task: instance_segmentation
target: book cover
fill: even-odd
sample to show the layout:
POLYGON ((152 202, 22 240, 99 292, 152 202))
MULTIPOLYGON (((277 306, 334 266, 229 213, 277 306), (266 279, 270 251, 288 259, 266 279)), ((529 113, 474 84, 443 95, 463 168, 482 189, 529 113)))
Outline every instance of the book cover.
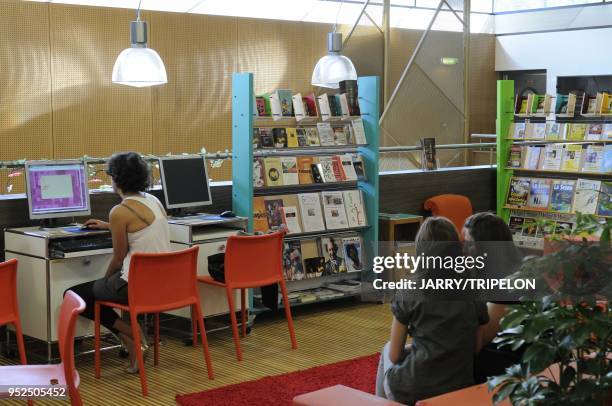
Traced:
POLYGON ((550 199, 551 189, 551 179, 536 178, 532 178, 530 192, 528 202, 528 207, 532 209, 544 210, 548 209, 550 199))
POLYGON ((602 134, 601 139, 604 140, 612 140, 612 123, 607 123, 602 125, 602 134))
POLYGON ((363 181, 367 180, 364 164, 361 155, 357 154, 359 155, 353 156, 353 167, 357 176, 358 181, 363 181))
POLYGON ((563 115, 568 113, 567 109, 568 105, 568 101, 569 95, 565 95, 557 94, 556 101, 555 110, 555 114, 559 114, 563 115))
POLYGON ((259 129, 260 137, 260 142, 261 148, 274 148, 274 139, 273 135, 272 130, 271 128, 261 128, 259 129))
POLYGON ((276 157, 269 157, 264 159, 264 166, 266 177, 265 183, 268 187, 275 186, 282 186, 282 168, 280 158, 276 157))
POLYGON ((280 198, 273 198, 269 197, 264 199, 264 201, 268 223, 268 227, 273 230, 285 225, 284 221, 283 212, 283 200, 280 198))
POLYGON ((253 161, 253 186, 257 188, 265 186, 265 176, 266 178, 264 167, 264 163, 262 158, 255 158, 253 161))
POLYGON ((344 133, 346 134, 347 144, 354 145, 356 144, 355 139, 355 137, 352 126, 351 124, 344 124, 343 127, 344 133))
POLYGON ((305 239, 301 240, 302 242, 302 254, 303 258, 310 258, 317 257, 321 256, 320 240, 316 238, 312 238, 310 239, 305 239))
POLYGON ((597 214, 603 216, 612 216, 612 182, 606 181, 602 181, 601 186, 600 193, 598 203, 598 209, 597 214))
POLYGON ((283 206, 281 210, 282 210, 283 220, 284 224, 287 226, 288 234, 301 233, 302 231, 296 206, 283 206))
POLYGON ((318 129, 314 127, 304 129, 306 130, 306 136, 307 146, 321 146, 319 136, 318 129))
POLYGON ((546 126, 545 138, 549 140, 559 140, 564 139, 565 133, 566 123, 548 122, 546 126))
POLYGON ((278 92, 273 92, 275 93, 270 94, 270 99, 269 97, 270 103, 271 115, 273 119, 273 120, 277 121, 281 119, 282 117, 282 112, 281 103, 278 92))
POLYGON ((563 146, 556 144, 550 144, 545 147, 543 154, 541 168, 542 170, 557 171, 560 169, 563 151, 563 146))
POLYGON ((343 192, 343 196, 348 222, 349 227, 359 227, 366 226, 367 222, 365 210, 363 202, 362 194, 360 190, 349 190, 343 192))
POLYGON ((595 97, 589 97, 587 103, 587 109, 586 113, 589 114, 595 114, 597 111, 597 98, 595 97))
POLYGON ((286 148, 287 146, 287 133, 285 128, 273 128, 272 130, 274 141, 274 147, 277 148, 286 148))
POLYGON ((601 185, 601 181, 596 180, 584 179, 579 178, 576 183, 576 188, 573 205, 573 212, 577 213, 579 212, 583 214, 596 214, 601 185))
POLYGON ((355 144, 359 145, 363 145, 367 144, 367 143, 363 121, 361 118, 356 118, 351 121, 352 130, 354 135, 354 140, 355 144))
POLYGON ((261 142, 260 133, 260 129, 258 128, 253 128, 253 140, 252 138, 253 145, 253 149, 257 149, 260 148, 261 142))
POLYGON ((534 134, 534 123, 530 122, 526 122, 525 125, 524 138, 527 139, 532 139, 534 134))
POLYGON ((323 94, 323 95, 317 97, 317 100, 319 104, 319 112, 321 116, 321 119, 325 121, 330 119, 332 115, 332 113, 327 94, 323 94))
POLYGON ((305 106, 306 106, 306 112, 309 117, 316 117, 318 116, 318 112, 317 107, 316 98, 314 93, 308 95, 303 97, 303 101, 305 106))
POLYGON ((541 115, 545 114, 546 112, 546 108, 545 110, 546 104, 546 99, 547 99, 545 95, 537 95, 535 98, 535 113, 541 115))
POLYGON ((326 96, 327 96, 329 106, 331 114, 331 117, 335 117, 339 116, 338 111, 338 109, 335 95, 331 94, 327 94, 326 96))
POLYGON ((281 164, 282 170, 282 181, 283 185, 295 185, 299 184, 298 170, 297 165, 297 161, 296 157, 280 157, 281 164))
POLYGON ((314 183, 325 183, 322 174, 323 169, 320 163, 313 163, 311 166, 311 171, 314 183))
POLYGON ((519 100, 519 105, 518 114, 526 114, 528 109, 528 99, 526 98, 521 98, 523 99, 519 100))
POLYGON ((565 138, 568 140, 575 140, 577 141, 584 140, 586 135, 587 129, 587 125, 589 124, 581 123, 573 123, 569 125, 569 133, 567 137, 565 138))
POLYGON ((546 135, 546 123, 534 123, 533 126, 533 133, 532 138, 537 139, 545 139, 546 135))
POLYGON ((355 272, 363 270, 362 247, 361 237, 348 237, 342 239, 344 250, 344 255, 347 271, 348 272, 355 272))
POLYGON ((305 267, 305 271, 306 279, 309 279, 321 277, 323 275, 325 268, 325 261, 324 257, 315 257, 311 258, 304 258, 305 267))
POLYGON ((321 240, 321 246, 325 262, 324 265, 324 276, 332 275, 346 272, 346 268, 344 258, 344 252, 341 238, 333 237, 323 237, 321 240))
POLYGON ((302 255, 301 242, 299 241, 290 241, 284 243, 283 258, 283 271, 285 280, 289 281, 296 280, 301 280, 305 278, 305 273, 302 255))
POLYGON ((316 166, 319 170, 322 179, 324 183, 337 182, 341 180, 337 178, 334 169, 334 165, 332 157, 319 157, 319 164, 316 166))
POLYGON ((292 96, 292 101, 293 113, 296 118, 296 120, 303 120, 307 115, 305 107, 301 93, 296 94, 292 96))
POLYGON ((323 211, 327 229, 343 229, 348 228, 348 221, 344 205, 344 201, 342 192, 336 191, 322 191, 323 211))
MULTIPOLYGON (((307 146, 307 142, 306 129, 304 128, 297 128, 296 131, 297 143, 297 147, 305 147, 307 146)), ((289 145, 289 141, 288 139, 288 143, 289 145)))
POLYGON ((346 181, 346 175, 345 175, 341 157, 337 155, 331 157, 332 161, 332 166, 334 174, 335 177, 338 182, 346 181))
POLYGON ((568 144, 564 149, 562 164, 561 170, 566 171, 576 172, 580 170, 580 165, 582 154, 582 145, 578 144, 568 144))
POLYGON ((290 148, 295 148, 299 147, 298 137, 297 130, 296 128, 286 128, 287 143, 287 147, 290 148))
POLYGON ((604 150, 604 145, 588 145, 584 154, 584 161, 582 167, 582 172, 591 172, 596 173, 601 172, 603 160, 604 150))
POLYGON ((266 233, 269 229, 265 204, 264 197, 262 196, 258 196, 253 198, 253 230, 256 232, 261 232, 266 233))
POLYGON ((541 157, 541 153, 542 149, 541 147, 531 146, 527 146, 529 147, 524 147, 525 154, 525 158, 522 166, 526 169, 535 170, 538 168, 541 157))
POLYGON ((358 99, 358 85, 356 80, 345 80, 339 82, 339 87, 340 93, 345 93, 348 104, 349 112, 350 116, 361 116, 360 111, 358 99))
POLYGON ((589 124, 586 136, 586 140, 599 140, 602 138, 602 134, 603 126, 600 122, 595 124, 589 124))
POLYGON ((353 158, 350 154, 340 155, 340 157, 346 181, 357 181, 358 179, 357 174, 353 165, 353 158))
POLYGON ((281 113, 282 117, 294 117, 292 94, 291 90, 285 89, 280 89, 276 92, 279 99, 281 109, 281 113))
POLYGON ((524 217, 523 228, 523 236, 531 237, 534 238, 538 236, 538 227, 536 221, 536 219, 527 217, 525 219, 524 217))
POLYGON ((574 228, 574 224, 570 222, 556 221, 555 224, 555 228, 554 233, 557 235, 563 234, 566 232, 570 231, 574 228))
POLYGON ((304 232, 313 232, 325 230, 325 226, 321 207, 320 196, 318 193, 304 193, 298 194, 299 206, 304 232))
POLYGON ((520 168, 522 165, 522 154, 523 148, 519 146, 513 146, 510 148, 508 161, 506 166, 513 168, 520 168))
POLYGON ((507 201, 507 204, 513 206, 526 206, 528 201, 531 183, 531 178, 525 178, 513 177, 510 182, 507 201))
POLYGON ((601 114, 611 114, 612 112, 612 95, 606 92, 603 92, 602 99, 602 103, 601 114))
POLYGON ((270 96, 271 95, 267 94, 266 95, 262 95, 256 96, 256 107, 257 113, 259 117, 271 117, 270 96))
POLYGON ((435 138, 421 138, 420 141, 422 148, 422 157, 421 162, 423 170, 437 170, 436 150, 435 143, 435 138))
POLYGON ((337 99, 339 102, 341 115, 343 119, 348 119, 350 116, 348 103, 347 99, 346 94, 342 93, 344 94, 339 94, 337 95, 337 99))
POLYGON ((297 158, 298 174, 298 178, 299 184, 310 184, 314 183, 312 175, 311 166, 313 163, 313 157, 302 156, 297 158))
POLYGON ((575 184, 576 180, 556 179, 552 183, 552 188, 550 210, 558 212, 567 213, 571 211, 574 194, 575 184))
POLYGON ((612 172, 612 144, 607 144, 604 149, 601 170, 602 173, 608 173, 612 172))
POLYGON ((334 141, 335 145, 339 145, 340 146, 349 144, 348 143, 348 139, 344 127, 334 127, 333 130, 334 137, 334 141))
POLYGON ((510 216, 509 221, 509 227, 513 235, 521 235, 523 231, 524 217, 516 216, 510 216))
POLYGON ((328 96, 330 99, 330 107, 334 116, 338 117, 342 117, 346 118, 343 115, 341 101, 341 95, 339 94, 329 94, 328 96))
POLYGON ((521 139, 525 138, 525 136, 526 122, 515 122, 511 128, 513 131, 510 138, 521 139))
POLYGON ((320 145, 323 146, 334 146, 335 144, 334 133, 332 128, 329 123, 317 123, 317 127, 320 145))

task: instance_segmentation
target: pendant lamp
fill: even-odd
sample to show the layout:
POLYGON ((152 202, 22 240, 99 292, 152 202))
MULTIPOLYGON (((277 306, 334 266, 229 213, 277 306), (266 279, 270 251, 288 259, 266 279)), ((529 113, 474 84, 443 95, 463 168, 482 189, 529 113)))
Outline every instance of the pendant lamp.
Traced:
POLYGON ((328 34, 328 54, 320 59, 315 66, 312 77, 311 84, 315 86, 335 89, 339 88, 339 82, 345 80, 357 80, 357 73, 351 60, 345 56, 341 54, 342 50, 342 34, 334 31, 328 34))

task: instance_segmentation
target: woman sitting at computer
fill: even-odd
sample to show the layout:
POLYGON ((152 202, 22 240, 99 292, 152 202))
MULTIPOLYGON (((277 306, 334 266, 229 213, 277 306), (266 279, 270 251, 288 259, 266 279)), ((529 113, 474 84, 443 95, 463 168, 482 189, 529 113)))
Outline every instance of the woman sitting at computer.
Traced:
MULTIPOLYGON (((94 320, 94 304, 96 300, 112 301, 124 304, 128 304, 128 274, 132 252, 146 252, 153 253, 170 251, 169 232, 165 210, 157 198, 145 192, 150 182, 150 171, 148 165, 139 154, 132 152, 113 154, 108 163, 107 173, 112 179, 113 190, 122 198, 122 202, 113 207, 109 216, 109 222, 93 219, 88 220, 84 225, 93 229, 111 229, 113 245, 113 257, 103 278, 69 288, 82 297, 86 304, 86 309, 81 316, 94 320)), ((110 307, 101 306, 100 323, 118 336, 129 351, 130 365, 126 371, 132 373, 138 372, 134 349, 134 342, 129 324, 122 320, 110 307)), ((146 348, 145 336, 141 333, 143 344, 146 348)))

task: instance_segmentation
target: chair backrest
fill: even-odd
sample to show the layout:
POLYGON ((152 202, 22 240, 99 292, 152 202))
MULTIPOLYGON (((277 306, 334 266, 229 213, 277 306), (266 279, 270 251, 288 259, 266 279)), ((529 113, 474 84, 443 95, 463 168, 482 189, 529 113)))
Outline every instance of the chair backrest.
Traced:
POLYGON ((128 296, 130 307, 139 312, 148 312, 148 309, 159 311, 174 309, 185 306, 180 304, 196 299, 198 294, 196 277, 197 271, 198 245, 184 250, 162 253, 134 253, 131 258, 129 274, 128 296))
POLYGON ((434 216, 440 216, 448 218, 456 227, 461 236, 461 230, 467 218, 473 214, 471 202, 466 196, 454 194, 444 194, 432 197, 426 200, 424 204, 425 210, 431 211, 434 216))
POLYGON ((7 318, 18 318, 19 311, 17 299, 16 286, 17 267, 18 263, 17 259, 11 259, 7 261, 0 263, 0 320, 7 318))
POLYGON ((64 368, 65 377, 67 385, 72 388, 76 387, 75 378, 77 377, 74 358, 74 338, 77 318, 85 309, 86 305, 82 298, 70 290, 65 293, 60 312, 58 324, 60 358, 61 358, 64 368))
POLYGON ((283 280, 282 264, 283 238, 285 231, 279 231, 271 234, 250 236, 230 236, 227 241, 225 256, 225 278, 226 284, 241 287, 252 287, 268 285, 283 280))

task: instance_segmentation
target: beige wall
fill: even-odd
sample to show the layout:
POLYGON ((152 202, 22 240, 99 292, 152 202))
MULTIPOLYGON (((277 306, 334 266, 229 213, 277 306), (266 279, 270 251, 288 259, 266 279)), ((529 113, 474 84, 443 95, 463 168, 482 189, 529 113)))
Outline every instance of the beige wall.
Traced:
MULTIPOLYGON (((230 95, 232 71, 254 72, 257 93, 283 87, 302 92, 311 92, 310 79, 315 62, 326 52, 326 34, 332 28, 325 24, 290 22, 171 13, 144 12, 143 17, 149 24, 149 45, 160 53, 168 72, 168 84, 160 87, 139 89, 113 85, 110 80, 113 64, 119 52, 129 46, 129 23, 134 17, 134 10, 61 5, 57 4, 0 0, 0 160, 107 156, 116 151, 129 150, 155 154, 197 152, 203 147, 210 151, 231 149, 230 95)), ((495 113, 494 36, 476 35, 472 50, 472 131, 493 131, 495 113)), ((378 31, 370 27, 359 27, 345 52, 354 59, 360 74, 382 74, 382 40, 378 31)), ((392 36, 392 66, 391 83, 395 84, 421 32, 395 30, 402 34, 392 36)), ((219 169, 212 169, 213 179, 230 179, 230 164, 226 163, 219 169)))

